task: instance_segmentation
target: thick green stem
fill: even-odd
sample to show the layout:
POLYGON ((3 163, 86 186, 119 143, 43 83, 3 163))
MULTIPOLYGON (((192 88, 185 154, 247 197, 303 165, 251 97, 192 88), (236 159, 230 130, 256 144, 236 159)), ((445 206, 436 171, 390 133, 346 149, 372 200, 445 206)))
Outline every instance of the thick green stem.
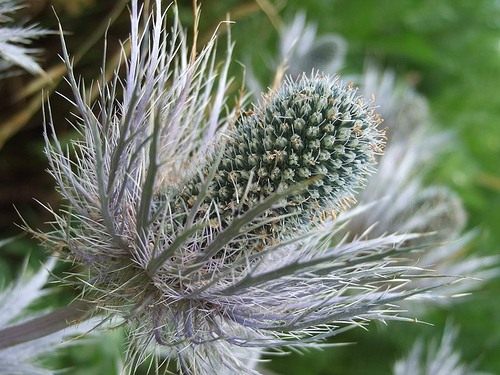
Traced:
POLYGON ((6 348, 47 336, 77 323, 89 315, 95 308, 93 305, 79 301, 37 318, 0 330, 0 350, 6 348))

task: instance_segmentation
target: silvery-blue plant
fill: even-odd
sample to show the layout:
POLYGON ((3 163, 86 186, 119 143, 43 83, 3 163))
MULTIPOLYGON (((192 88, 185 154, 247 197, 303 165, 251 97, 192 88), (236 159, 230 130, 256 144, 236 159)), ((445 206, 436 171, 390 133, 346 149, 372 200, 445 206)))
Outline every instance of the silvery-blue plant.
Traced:
MULTIPOLYGON (((420 234, 388 232, 374 236, 369 227, 353 236, 345 232, 350 223, 368 213, 374 202, 348 209, 374 169, 385 142, 373 104, 362 98, 353 87, 330 75, 317 73, 286 78, 280 86, 264 95, 257 104, 239 112, 241 103, 228 110, 227 95, 232 44, 228 42, 226 59, 218 64, 215 54, 216 38, 212 38, 202 50, 189 46, 174 7, 172 28, 166 27, 166 14, 157 0, 153 14, 143 18, 136 0, 131 3, 130 55, 127 59, 125 78, 117 70, 111 82, 99 82, 99 102, 91 104, 86 96, 86 88, 76 75, 63 39, 63 53, 75 109, 73 125, 81 137, 65 150, 57 137, 49 108, 46 113, 46 150, 52 175, 67 206, 54 214, 53 231, 38 234, 50 251, 78 265, 80 273, 68 278, 80 289, 82 302, 68 308, 74 318, 119 316, 127 322, 131 344, 127 355, 126 370, 131 372, 150 355, 159 364, 173 360, 182 374, 257 374, 256 363, 262 350, 285 347, 297 349, 320 346, 322 340, 373 320, 405 319, 396 304, 428 290, 413 281, 422 277, 421 269, 403 262, 420 234)), ((34 342, 30 335, 37 332, 34 324, 28 324, 30 330, 5 343, 7 350, 34 342)), ((46 335, 59 332, 59 325, 48 325, 46 335)))
POLYGON ((308 72, 314 69, 330 74, 334 74, 340 71, 344 65, 347 51, 347 42, 340 36, 332 33, 318 35, 316 24, 306 22, 306 15, 302 12, 298 12, 291 23, 286 25, 280 32, 279 48, 279 58, 275 63, 286 67, 287 74, 294 76, 298 76, 304 72, 308 72))
POLYGON ((406 357, 399 360, 393 365, 393 375, 487 375, 487 373, 476 371, 474 365, 462 363, 461 359, 461 355, 454 347, 458 334, 457 328, 451 325, 447 325, 445 329, 440 342, 433 341, 426 345, 422 339, 419 339, 406 357))
MULTIPOLYGON (((334 75, 338 73, 344 65, 347 48, 347 42, 341 37, 334 34, 317 35, 317 25, 306 22, 306 16, 304 12, 299 12, 290 23, 284 25, 280 33, 278 49, 278 54, 270 61, 264 62, 271 68, 278 78, 285 72, 289 76, 297 77, 304 73, 308 73, 314 70, 334 75)), ((248 63, 246 68, 247 86, 250 91, 258 97, 262 91, 262 85, 257 78, 252 68, 252 64, 248 63)))
POLYGON ((80 322, 72 322, 64 323, 65 316, 59 313, 54 315, 47 311, 37 312, 27 312, 29 307, 46 296, 49 289, 45 288, 51 270, 55 264, 54 258, 45 263, 34 275, 28 275, 26 271, 15 281, 0 292, 0 375, 50 375, 55 373, 40 365, 38 361, 55 352, 61 348, 76 342, 73 338, 85 335, 95 327, 101 321, 98 319, 91 319, 80 322), (59 329, 44 332, 45 324, 50 317, 59 321, 59 329), (28 330, 33 334, 29 340, 18 340, 20 332, 28 330))
POLYGON ((16 0, 0 0, 0 77, 5 76, 12 67, 16 66, 20 67, 33 74, 40 74, 44 72, 34 58, 40 51, 39 49, 26 47, 34 40, 48 34, 48 31, 36 26, 22 26, 13 22, 12 15, 22 7, 22 1, 16 0))

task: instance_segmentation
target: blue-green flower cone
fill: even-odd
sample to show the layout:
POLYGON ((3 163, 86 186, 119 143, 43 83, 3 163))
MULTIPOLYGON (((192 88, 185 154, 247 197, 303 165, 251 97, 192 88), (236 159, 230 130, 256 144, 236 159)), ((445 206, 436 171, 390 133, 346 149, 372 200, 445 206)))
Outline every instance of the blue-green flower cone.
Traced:
MULTIPOLYGON (((304 76, 297 80, 287 79, 277 91, 271 92, 256 106, 251 114, 243 115, 230 133, 214 177, 210 184, 205 202, 206 210, 209 202, 215 202, 217 206, 216 215, 220 226, 223 230, 235 216, 244 212, 272 194, 314 177, 314 181, 303 192, 287 197, 286 202, 268 215, 278 216, 295 213, 289 217, 261 227, 255 232, 270 239, 289 235, 328 211, 338 211, 364 182, 373 169, 377 154, 381 152, 383 135, 378 128, 380 119, 369 104, 356 94, 356 89, 343 83, 339 79, 321 75, 304 76)), ((211 162, 203 167, 203 173, 187 183, 181 191, 182 203, 190 207, 194 204, 206 177, 210 174, 211 162)))

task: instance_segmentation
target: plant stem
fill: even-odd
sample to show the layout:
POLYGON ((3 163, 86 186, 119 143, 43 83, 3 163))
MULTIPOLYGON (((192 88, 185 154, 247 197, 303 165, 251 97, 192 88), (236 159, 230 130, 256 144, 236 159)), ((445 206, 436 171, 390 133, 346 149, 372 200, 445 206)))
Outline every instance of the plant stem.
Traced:
POLYGON ((85 302, 78 301, 42 316, 33 319, 26 322, 22 323, 0 330, 0 350, 6 348, 47 336, 77 323, 89 315, 94 310, 94 306, 85 302))

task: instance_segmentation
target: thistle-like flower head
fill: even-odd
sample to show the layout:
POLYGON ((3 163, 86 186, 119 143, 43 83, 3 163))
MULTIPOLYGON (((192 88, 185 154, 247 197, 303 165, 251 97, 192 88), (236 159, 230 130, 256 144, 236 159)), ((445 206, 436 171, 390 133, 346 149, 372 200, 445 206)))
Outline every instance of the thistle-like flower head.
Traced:
POLYGON ((235 201, 250 182, 249 201, 259 201, 262 197, 313 177, 318 177, 313 186, 308 187, 302 197, 292 196, 285 209, 296 207, 300 216, 310 217, 313 210, 337 209, 343 199, 352 196, 353 192, 363 184, 375 161, 375 154, 381 151, 381 134, 377 127, 379 120, 373 111, 361 97, 357 96, 355 89, 343 83, 337 78, 321 75, 309 77, 305 76, 298 80, 288 79, 276 93, 272 92, 249 116, 243 117, 233 133, 223 157, 218 177, 230 191, 228 195, 217 194, 221 202, 235 201), (222 176, 230 176, 233 171, 239 174, 234 181, 222 176), (249 177, 253 170, 255 174, 255 184, 249 177))
MULTIPOLYGON (((356 90, 338 79, 322 75, 314 75, 310 77, 304 75, 299 80, 289 79, 276 91, 269 93, 251 112, 240 117, 233 129, 228 130, 219 161, 212 157, 201 169, 201 173, 186 181, 179 193, 180 198, 174 205, 178 211, 185 207, 192 209, 207 183, 208 187, 198 217, 207 215, 217 223, 211 228, 226 229, 236 216, 247 211, 275 193, 282 193, 291 187, 314 179, 302 192, 285 196, 280 207, 267 211, 269 217, 282 217, 258 228, 250 233, 260 235, 261 245, 273 243, 277 238, 284 238, 310 228, 309 224, 326 211, 337 211, 365 181, 375 162, 375 155, 381 151, 382 137, 377 127, 379 120, 371 107, 360 97, 356 95, 356 90)), ((239 249, 250 250, 251 242, 240 244, 239 249)))

